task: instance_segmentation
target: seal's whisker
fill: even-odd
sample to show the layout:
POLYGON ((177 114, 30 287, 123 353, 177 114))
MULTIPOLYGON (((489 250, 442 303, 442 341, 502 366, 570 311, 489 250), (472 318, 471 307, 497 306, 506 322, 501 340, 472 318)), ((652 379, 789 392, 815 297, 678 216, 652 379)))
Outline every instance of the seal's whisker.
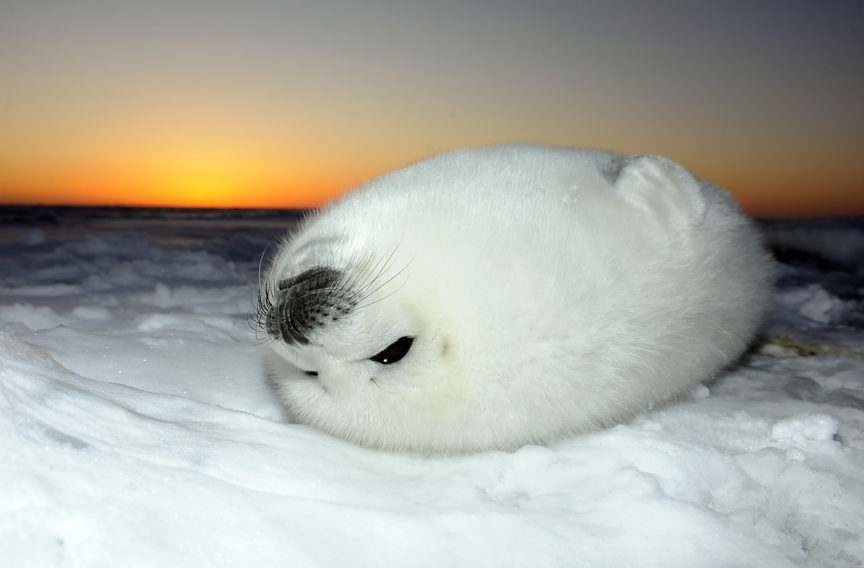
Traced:
POLYGON ((381 385, 381 381, 378 378, 374 377, 370 377, 370 382, 375 385, 379 389, 392 395, 396 395, 396 393, 387 389, 386 389, 381 385))
MULTIPOLYGON (((364 299, 370 297, 401 275, 410 265, 413 261, 413 257, 400 269, 386 280, 382 282, 378 286, 371 290, 365 295, 364 299)), ((375 300, 362 304, 357 304, 356 309, 362 309, 388 298, 400 290, 405 283, 404 281, 401 285, 391 292, 375 300)))
POLYGON ((389 267, 398 248, 398 244, 388 255, 379 257, 370 265, 371 261, 367 260, 364 267, 363 274, 370 277, 370 278, 364 282, 363 286, 358 289, 358 295, 364 295, 370 286, 374 284, 377 280, 389 267))
POLYGON ((360 287, 359 284, 364 276, 364 272, 362 268, 366 261, 360 262, 356 261, 356 256, 352 256, 349 265, 350 269, 344 278, 340 280, 338 287, 333 291, 341 297, 348 299, 353 302, 355 297, 361 294, 357 291, 360 287))
POLYGON ((413 258, 404 266, 394 274, 382 282, 379 282, 392 265, 398 246, 397 244, 388 256, 382 258, 374 265, 372 275, 364 284, 358 293, 362 301, 374 294, 404 272, 413 260, 413 258))
MULTIPOLYGON (((361 310, 385 300, 389 298, 399 291, 399 290, 403 286, 399 286, 398 288, 378 298, 362 304, 357 304, 355 307, 356 310, 361 310)), ((372 295, 373 294, 387 283, 385 282, 382 286, 372 291, 372 295)), ((394 279, 398 274, 393 277, 394 279)))

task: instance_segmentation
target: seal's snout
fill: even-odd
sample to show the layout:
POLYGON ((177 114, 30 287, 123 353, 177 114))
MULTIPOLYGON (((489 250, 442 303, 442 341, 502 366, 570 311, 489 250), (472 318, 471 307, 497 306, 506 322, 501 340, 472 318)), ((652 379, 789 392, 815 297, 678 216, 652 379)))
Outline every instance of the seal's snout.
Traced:
POLYGON ((310 342, 309 335, 316 329, 347 315, 354 303, 347 295, 342 272, 326 267, 315 267, 293 277, 282 280, 278 283, 273 305, 266 315, 266 331, 271 337, 281 339, 287 343, 305 345, 310 342))

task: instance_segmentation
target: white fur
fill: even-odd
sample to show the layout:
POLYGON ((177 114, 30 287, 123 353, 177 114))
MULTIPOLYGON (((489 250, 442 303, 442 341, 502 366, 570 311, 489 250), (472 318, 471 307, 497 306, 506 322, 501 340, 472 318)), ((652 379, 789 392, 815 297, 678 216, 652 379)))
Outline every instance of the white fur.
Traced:
POLYGON ((261 297, 273 297, 278 282, 314 266, 329 266, 350 272, 350 285, 366 292, 352 315, 313 332, 308 345, 291 345, 271 337, 271 382, 294 419, 359 444, 391 449, 455 452, 515 448, 525 444, 549 442, 570 434, 614 424, 713 377, 743 352, 763 318, 770 299, 772 266, 754 229, 725 192, 695 178, 679 165, 658 156, 625 156, 601 151, 504 144, 445 153, 377 178, 312 215, 294 236, 283 243, 267 275, 261 297), (416 337, 410 352, 398 363, 383 366, 368 359, 403 335, 416 337))

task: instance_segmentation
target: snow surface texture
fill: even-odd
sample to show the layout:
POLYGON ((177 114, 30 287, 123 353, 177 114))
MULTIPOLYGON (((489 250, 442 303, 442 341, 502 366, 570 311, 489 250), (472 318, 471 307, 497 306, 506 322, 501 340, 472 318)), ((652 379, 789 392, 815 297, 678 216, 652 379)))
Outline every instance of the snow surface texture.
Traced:
POLYGON ((0 215, 0 552, 3 566, 627 566, 861 566, 864 551, 864 303, 864 225, 859 220, 815 228, 803 222, 766 223, 769 239, 783 258, 777 309, 767 332, 809 340, 773 345, 751 355, 730 373, 678 403, 662 407, 627 424, 546 447, 454 457, 386 453, 352 446, 306 427, 289 424, 266 385, 258 345, 248 323, 263 249, 297 218, 241 217, 91 219, 85 228, 49 211, 36 219, 0 215))

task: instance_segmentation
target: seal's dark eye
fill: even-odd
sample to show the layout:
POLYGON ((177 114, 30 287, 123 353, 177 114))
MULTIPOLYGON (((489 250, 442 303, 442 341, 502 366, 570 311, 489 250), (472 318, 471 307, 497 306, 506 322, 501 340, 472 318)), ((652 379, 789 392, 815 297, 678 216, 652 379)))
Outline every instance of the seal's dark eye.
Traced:
POLYGON ((414 338, 405 336, 400 338, 377 354, 369 358, 372 361, 380 364, 387 365, 394 364, 403 358, 411 348, 414 338))

